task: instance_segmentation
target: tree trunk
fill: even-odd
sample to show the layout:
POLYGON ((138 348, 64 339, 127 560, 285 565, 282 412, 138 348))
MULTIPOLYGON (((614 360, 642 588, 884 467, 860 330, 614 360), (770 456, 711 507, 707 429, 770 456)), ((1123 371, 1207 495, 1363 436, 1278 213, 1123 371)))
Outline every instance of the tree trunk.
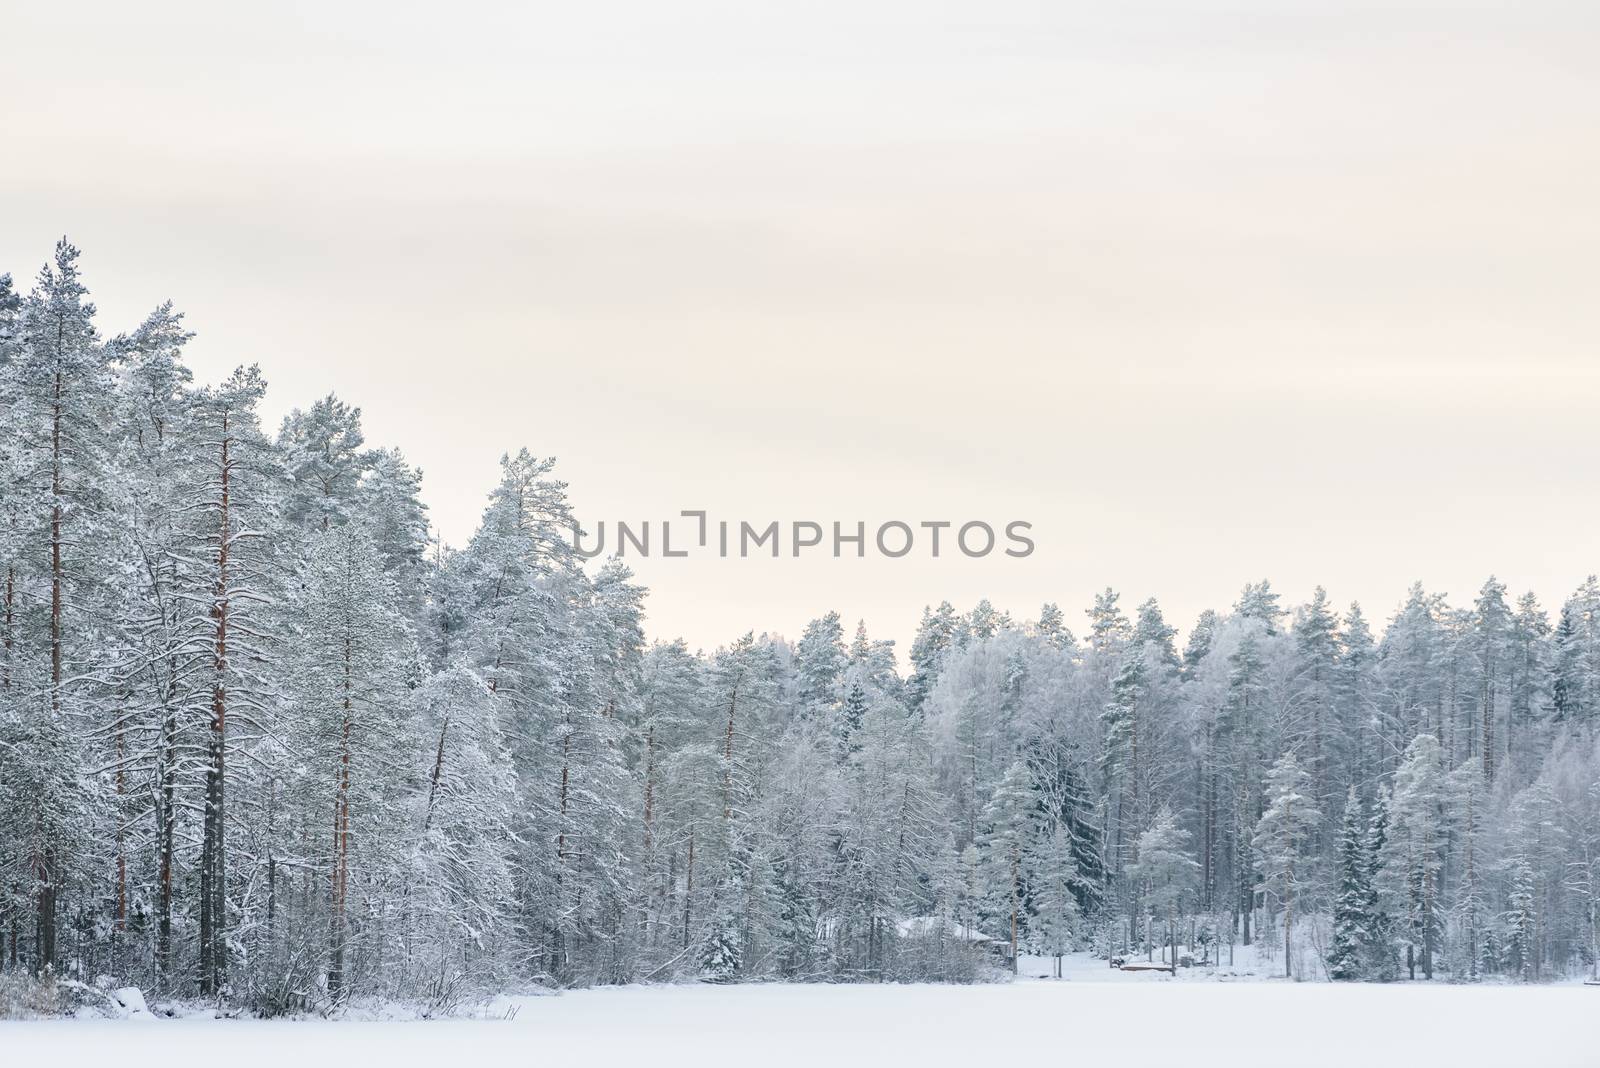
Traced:
POLYGON ((558 836, 558 858, 564 866, 566 859, 566 834, 570 773, 570 743, 571 739, 570 720, 570 712, 567 716, 569 730, 564 733, 562 743, 562 765, 560 775, 558 836))
POLYGON ((45 845, 35 864, 37 883, 36 899, 37 921, 35 936, 35 971, 39 976, 52 969, 56 950, 56 927, 55 920, 57 893, 55 855, 52 847, 45 845))
MULTIPOLYGON (((1429 980, 1433 978, 1433 875, 1425 867, 1423 877, 1423 935, 1422 964, 1425 978, 1429 980)), ((1423 856, 1427 857, 1432 853, 1431 834, 1425 834, 1423 856)))
POLYGON ((115 932, 119 942, 126 930, 127 914, 127 868, 124 827, 124 809, 126 802, 126 740, 125 736, 126 708, 123 704, 119 708, 115 734, 117 764, 115 775, 116 807, 115 847, 117 874, 115 924, 115 932))
POLYGON ((1285 873, 1284 950, 1285 978, 1293 978, 1291 956, 1295 890, 1295 879, 1293 823, 1293 800, 1286 800, 1284 824, 1286 830, 1287 846, 1286 852, 1288 856, 1285 873))
POLYGON ((1130 749, 1129 793, 1128 814, 1133 823, 1131 836, 1136 846, 1138 835, 1144 828, 1139 808, 1140 804, 1139 711, 1139 702, 1135 700, 1129 709, 1130 749))
POLYGON ((1494 713, 1493 708, 1495 696, 1493 681, 1492 654, 1486 654, 1481 698, 1482 764, 1485 783, 1492 784, 1495 771, 1494 713))
POLYGON ((645 856, 649 858, 653 850, 653 821, 655 764, 654 759, 654 724, 647 731, 644 778, 643 821, 643 840, 645 856))
POLYGON ((62 677, 62 557, 61 553, 62 515, 61 500, 63 489, 61 477, 61 424, 63 388, 61 372, 57 371, 54 381, 54 402, 52 410, 52 479, 51 542, 51 591, 50 636, 51 664, 50 689, 52 714, 59 714, 62 677))
POLYGON ((696 828, 691 824, 687 863, 683 926, 683 946, 686 950, 689 945, 691 920, 696 828))
POLYGON ((345 993, 344 967, 348 878, 351 766, 351 740, 353 724, 352 689, 353 636, 347 629, 344 636, 342 718, 338 779, 334 825, 331 926, 331 956, 328 979, 328 989, 331 998, 336 1001, 345 993))
POLYGON ((1010 928, 1011 969, 1014 975, 1018 973, 1018 929, 1020 858, 1013 854, 1011 868, 1011 903, 1010 928))
POLYGON ((738 681, 735 681, 731 691, 725 735, 724 760, 724 771, 722 788, 724 805, 723 814, 724 825, 729 821, 731 814, 731 791, 732 759, 738 688, 738 681))
MULTIPOLYGON (((62 664, 62 603, 63 589, 62 546, 62 401, 64 394, 62 375, 58 368, 54 377, 52 413, 52 500, 50 537, 51 571, 50 644, 50 709, 53 722, 59 719, 61 708, 62 664)), ((54 829, 45 826, 42 812, 38 824, 41 840, 35 866, 37 884, 35 896, 36 907, 35 970, 41 974, 53 965, 56 948, 56 878, 54 850, 50 842, 54 829)))
POLYGON ((1471 980, 1478 979, 1478 946, 1477 891, 1475 861, 1475 832, 1476 816, 1473 792, 1469 789, 1466 793, 1465 801, 1466 807, 1464 866, 1464 885, 1470 897, 1465 922, 1467 939, 1468 975, 1471 980))
POLYGON ((156 959, 158 975, 164 990, 170 981, 173 905, 173 875, 175 836, 176 713, 170 706, 163 716, 161 748, 158 758, 158 795, 156 801, 156 820, 158 875, 157 928, 156 959))
POLYGON ((14 640, 15 564, 8 564, 4 600, 3 663, 0 663, 0 688, 10 691, 12 679, 12 659, 14 640))
POLYGON ((450 718, 447 714, 443 721, 437 747, 435 763, 430 778, 430 785, 423 829, 425 835, 430 827, 444 760, 446 739, 450 718))
POLYGON ((1293 899, 1293 891, 1291 890, 1286 894, 1284 924, 1284 942, 1285 978, 1293 978, 1291 953, 1292 955, 1293 899))
POLYGON ((229 417, 224 413, 221 427, 218 544, 211 616, 215 631, 210 731, 208 741, 200 884, 200 990, 206 996, 216 995, 223 989, 225 972, 224 908, 226 900, 224 838, 224 816, 229 604, 230 592, 229 557, 232 536, 230 489, 231 469, 229 417))

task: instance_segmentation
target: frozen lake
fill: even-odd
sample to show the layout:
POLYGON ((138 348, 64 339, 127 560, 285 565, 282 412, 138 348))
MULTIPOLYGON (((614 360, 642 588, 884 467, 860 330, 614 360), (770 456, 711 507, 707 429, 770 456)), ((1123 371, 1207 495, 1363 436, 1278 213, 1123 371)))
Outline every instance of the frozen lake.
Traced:
POLYGON ((962 1064, 1160 1065, 1178 1068, 1416 1064, 1593 1068, 1600 1063, 1600 988, 1415 985, 1380 986, 1192 981, 1123 976, 1102 983, 1077 973, 1068 981, 1030 980, 987 986, 766 985, 608 988, 501 1000, 494 1008, 514 1018, 425 1022, 143 1020, 0 1023, 0 1046, 8 1063, 86 1064, 112 1068, 140 1065, 356 1065, 423 1064, 451 1068, 484 1065, 877 1065, 962 1064))

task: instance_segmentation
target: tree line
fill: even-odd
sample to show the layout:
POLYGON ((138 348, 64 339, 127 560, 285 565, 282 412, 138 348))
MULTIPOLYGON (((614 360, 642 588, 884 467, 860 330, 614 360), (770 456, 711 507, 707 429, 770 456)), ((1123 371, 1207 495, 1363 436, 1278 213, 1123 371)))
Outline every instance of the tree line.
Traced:
POLYGON ((26 295, 0 277, 0 968, 88 977, 108 973, 174 996, 212 996, 272 1013, 377 996, 448 1002, 473 989, 681 979, 972 980, 994 966, 988 945, 1057 958, 1077 950, 1220 961, 1250 946, 1304 978, 1552 978, 1595 964, 1600 873, 1600 585, 1591 577, 1555 613, 1489 579, 1468 608, 1414 587, 1378 637, 1357 606, 1337 612, 1323 592, 1289 611, 1265 581, 1195 622, 1182 647, 1153 599, 1126 615, 1109 589, 1090 607, 1081 641, 1053 603, 1025 622, 981 604, 926 610, 902 676, 893 645, 825 614, 793 641, 753 631, 708 654, 642 636, 642 590, 617 561, 587 567, 571 546, 572 513, 551 459, 508 454, 477 531, 459 550, 432 541, 418 473, 397 450, 367 446, 358 411, 332 395, 263 428, 264 379, 252 366, 200 387, 185 366, 183 316, 164 304, 130 333, 101 337, 74 249, 63 240, 26 295))

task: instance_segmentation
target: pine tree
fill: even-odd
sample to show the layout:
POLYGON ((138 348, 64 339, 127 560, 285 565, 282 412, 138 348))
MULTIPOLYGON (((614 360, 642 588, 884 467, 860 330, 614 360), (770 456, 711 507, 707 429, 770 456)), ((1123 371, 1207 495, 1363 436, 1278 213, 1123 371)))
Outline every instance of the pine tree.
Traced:
POLYGON ((1445 791, 1438 740, 1424 733, 1413 739, 1395 776, 1382 871, 1389 898, 1404 913, 1408 974, 1414 979, 1418 953, 1425 978, 1433 979, 1435 949, 1439 930, 1439 884, 1445 840, 1442 812, 1445 791))
POLYGON ((1216 612, 1210 609, 1202 611, 1189 633, 1182 656, 1182 665, 1185 678, 1192 680, 1197 670, 1209 655, 1219 622, 1216 612))
POLYGON ((1363 978, 1365 956, 1372 933, 1373 918, 1369 911, 1373 898, 1366 844, 1367 828, 1358 796, 1353 785, 1348 791, 1338 850, 1338 880, 1333 909, 1333 935, 1327 959, 1329 978, 1346 981, 1363 978))
POLYGON ((796 665, 800 683, 800 714, 804 717, 831 726, 843 695, 840 691, 840 685, 847 663, 840 618, 837 612, 832 612, 808 623, 796 648, 796 665))
POLYGON ((404 781, 403 768, 420 765, 421 740, 416 734, 404 681, 410 675, 405 657, 414 648, 393 583, 384 575, 378 546, 362 524, 351 523, 314 534, 308 542, 302 589, 294 607, 301 625, 294 641, 295 704, 300 751, 308 761, 308 776, 302 785, 306 832, 312 835, 331 807, 331 837, 325 850, 316 850, 328 889, 327 989, 336 1002, 347 993, 346 962, 350 946, 352 877, 359 886, 363 869, 377 882, 398 867, 393 854, 405 825, 394 820, 396 804, 391 792, 404 781))
POLYGON ((1111 806, 1112 849, 1117 870, 1133 858, 1135 841, 1145 826, 1140 788, 1142 774, 1140 749, 1141 707, 1149 688, 1145 660, 1141 651, 1133 650, 1112 683, 1112 696, 1101 715, 1104 738, 1102 772, 1107 782, 1108 795, 1114 799, 1111 806))
POLYGON ((1196 885, 1200 866, 1186 848, 1190 834, 1178 826, 1173 813, 1165 808, 1155 815, 1149 828, 1140 835, 1137 845, 1137 860, 1128 867, 1128 877, 1139 887, 1138 894, 1146 910, 1146 945, 1148 951, 1152 943, 1157 922, 1166 919, 1166 942, 1175 952, 1167 961, 1175 965, 1176 938, 1180 913, 1189 900, 1196 885))
POLYGON ((1009 947, 1011 971, 1017 970, 1019 945, 1026 936, 1024 907, 1029 873, 1025 864, 1032 854, 1037 828, 1035 820, 1036 803, 1026 766, 1019 761, 1011 766, 997 785, 983 813, 982 855, 988 894, 988 911, 1005 925, 1009 947))
POLYGON ((382 559, 383 569, 393 581, 402 598, 407 616, 415 628, 425 626, 425 605, 428 593, 428 562, 429 525, 426 506, 421 499, 421 472, 408 464, 398 449, 378 449, 369 453, 370 464, 360 482, 355 509, 370 530, 382 559))
POLYGON ((1029 948, 1036 952, 1052 957, 1055 977, 1062 977, 1062 957, 1076 946, 1083 921, 1079 898, 1081 884, 1070 831, 1066 823, 1057 823, 1054 827, 1043 831, 1034 844, 1027 866, 1036 873, 1032 896, 1034 913, 1032 937, 1029 948))
MULTIPOLYGON (((95 310, 78 270, 79 251, 63 239, 21 308, 15 328, 21 334, 8 379, 17 450, 20 506, 12 516, 29 527, 12 572, 37 590, 46 607, 42 619, 25 623, 37 673, 29 671, 29 688, 42 702, 22 714, 36 725, 21 725, 22 763, 37 770, 39 778, 18 795, 29 799, 28 851, 32 859, 34 928, 33 967, 37 973, 53 969, 58 961, 58 924, 62 890, 71 878, 70 867, 85 845, 80 836, 92 798, 84 796, 80 776, 86 738, 105 728, 96 719, 92 680, 101 667, 92 661, 89 628, 98 570, 90 556, 104 495, 110 391, 109 357, 93 325, 95 310)), ((8 575, 8 592, 18 581, 8 575)))
POLYGON ((1508 635, 1508 674, 1509 697, 1506 718, 1506 751, 1520 779, 1534 758, 1535 735, 1547 713, 1549 664, 1548 646, 1551 630, 1547 617, 1536 596, 1530 591, 1519 597, 1508 635))
POLYGON ((965 633, 978 641, 987 641, 1003 630, 1012 627, 1010 617, 1005 613, 996 611, 988 598, 983 598, 976 604, 966 620, 965 633))
POLYGON ((1600 718, 1600 579, 1591 574, 1564 603, 1556 635, 1555 661, 1556 719, 1590 725, 1600 718))
POLYGON ((1252 838, 1262 810, 1258 768, 1262 758, 1261 724, 1265 717, 1266 688, 1264 678, 1266 667, 1262 646, 1260 621, 1246 621, 1243 632, 1227 660, 1226 691, 1218 721, 1218 746, 1226 753, 1229 775, 1224 788, 1231 802, 1229 835, 1233 850, 1233 870, 1238 892, 1236 909, 1242 924, 1243 941, 1248 946, 1251 941, 1251 922, 1257 894, 1256 859, 1252 850, 1252 838))
POLYGON ((194 458, 204 450, 195 436, 195 400, 180 352, 190 336, 169 303, 155 310, 134 333, 113 341, 119 367, 117 417, 129 442, 120 452, 113 482, 115 512, 124 518, 117 553, 121 566, 110 612, 119 656, 115 672, 124 682, 117 695, 119 713, 114 736, 114 761, 117 880, 113 927, 119 939, 127 935, 131 912, 141 900, 153 910, 154 944, 141 947, 163 988, 173 980, 174 892, 184 794, 190 784, 183 780, 195 707, 203 699, 194 682, 206 655, 203 614, 197 609, 207 594, 193 554, 205 542, 189 516, 189 492, 195 488, 194 458), (155 847, 151 863, 141 863, 136 844, 138 828, 146 828, 155 847))
POLYGON ((375 459, 363 448, 364 436, 361 427, 361 413, 330 393, 306 410, 295 409, 284 419, 278 439, 292 483, 285 491, 284 518, 294 527, 302 531, 325 530, 344 523, 355 513, 363 477, 375 459))
POLYGON ((1533 869, 1525 855, 1514 860, 1511 870, 1512 887, 1507 899, 1507 909, 1502 914, 1507 965, 1513 975, 1525 982, 1531 981, 1537 976, 1538 956, 1537 888, 1533 869))
POLYGON ((195 429, 198 452, 195 481, 202 520, 200 539, 206 565, 201 580, 206 590, 204 635, 210 661, 204 670, 208 720, 203 747, 204 784, 199 873, 199 921, 198 984, 203 995, 218 995, 226 990, 229 965, 227 925, 231 872, 226 842, 228 770, 239 727, 258 725, 266 688, 258 669, 269 658, 263 642, 269 636, 257 621, 271 598, 270 546, 263 541, 271 522, 273 501, 264 483, 271 475, 266 444, 259 431, 255 409, 266 389, 257 369, 238 369, 228 380, 196 398, 195 429))
MULTIPOLYGON (((414 886, 406 888, 416 905, 423 926, 408 963, 448 971, 454 963, 482 984, 505 981, 504 958, 496 951, 512 938, 510 907, 515 891, 515 783, 504 737, 488 687, 480 675, 465 664, 456 664, 430 677, 417 693, 418 720, 414 743, 430 758, 425 790, 420 792, 420 810, 410 822, 421 831, 416 847, 414 886)), ((394 828, 397 848, 407 837, 398 824, 394 828)), ((416 767, 416 761, 390 747, 395 757, 416 767)))
POLYGON ((1511 624, 1511 613, 1505 601, 1506 587, 1491 575, 1482 587, 1476 600, 1473 627, 1474 649, 1479 677, 1476 698, 1478 707, 1480 736, 1478 740, 1484 783, 1492 785, 1497 769, 1496 756, 1500 742, 1495 729, 1498 716, 1497 704, 1501 688, 1501 680, 1511 624))
POLYGON ((1452 969, 1475 981, 1478 977, 1482 939, 1482 922, 1487 906, 1482 856, 1483 814, 1486 796, 1486 775, 1489 767, 1469 759, 1451 774, 1446 785, 1451 816, 1451 829, 1459 876, 1454 905, 1464 942, 1460 956, 1466 967, 1452 969))
POLYGON ((1383 738, 1374 714, 1376 702, 1374 677, 1376 662, 1376 644, 1359 603, 1353 602, 1347 611, 1340 635, 1337 688, 1337 714, 1347 746, 1345 776, 1348 783, 1368 783, 1375 777, 1383 738))
POLYGON ((1179 661, 1174 644, 1176 629, 1167 623, 1155 598, 1149 598, 1139 606, 1131 639, 1133 645, 1143 650, 1147 661, 1169 667, 1178 667, 1179 661))
POLYGON ((1387 982, 1397 978, 1397 958, 1394 945, 1394 920, 1381 884, 1388 832, 1389 795, 1381 789, 1372 807, 1364 844, 1364 878, 1368 891, 1367 914, 1371 917, 1368 938, 1362 956, 1363 971, 1368 979, 1387 982))
POLYGON ((1264 879, 1266 889, 1276 894, 1283 907, 1285 977, 1293 977, 1292 962, 1293 926, 1297 904, 1310 909, 1302 900, 1313 885, 1313 857, 1309 851, 1321 814, 1310 794, 1310 776, 1302 770, 1292 750, 1284 754, 1268 773, 1265 782, 1267 806, 1257 825, 1252 841, 1257 867, 1264 879))
POLYGON ((1096 803, 1086 784, 1088 769, 1076 749, 1068 742, 1057 740, 1034 740, 1025 746, 1025 760, 1038 800, 1041 834, 1049 839, 1050 865, 1043 869, 1061 881, 1073 899, 1073 919, 1096 918, 1104 906, 1108 873, 1102 850, 1102 837, 1096 803), (1058 847, 1066 850, 1065 855, 1056 852, 1058 847))
POLYGON ((925 608, 910 653, 912 672, 907 684, 909 704, 913 712, 920 714, 942 670, 945 656, 955 646, 960 625, 953 607, 946 600, 935 609, 925 608))
POLYGON ((1279 603, 1281 598, 1271 587, 1270 581, 1264 580, 1258 584, 1246 584, 1233 611, 1242 618, 1256 621, 1262 624, 1266 634, 1271 635, 1277 633, 1278 622, 1284 613, 1279 603))
POLYGON ((1047 602, 1042 606, 1039 618, 1034 629, 1041 638, 1058 649, 1070 649, 1075 643, 1075 639, 1070 628, 1066 627, 1064 613, 1055 602, 1047 602))
POLYGON ((1096 594, 1094 604, 1087 612, 1090 622, 1089 644, 1094 651, 1101 653, 1117 651, 1132 636, 1128 621, 1119 608, 1120 595, 1109 587, 1103 592, 1096 594))
POLYGON ((1311 795, 1322 809, 1332 808, 1336 800, 1334 769, 1343 766, 1346 742, 1337 709, 1339 679, 1337 617, 1323 588, 1316 587, 1312 600, 1297 613, 1292 629, 1295 650, 1291 721, 1286 732, 1290 744, 1297 746, 1305 756, 1305 768, 1311 780, 1311 795))
POLYGON ((700 964, 703 979, 716 982, 727 982, 736 978, 741 968, 742 957, 736 910, 733 900, 736 894, 735 884, 729 879, 720 884, 716 899, 717 903, 705 942, 700 951, 700 964))

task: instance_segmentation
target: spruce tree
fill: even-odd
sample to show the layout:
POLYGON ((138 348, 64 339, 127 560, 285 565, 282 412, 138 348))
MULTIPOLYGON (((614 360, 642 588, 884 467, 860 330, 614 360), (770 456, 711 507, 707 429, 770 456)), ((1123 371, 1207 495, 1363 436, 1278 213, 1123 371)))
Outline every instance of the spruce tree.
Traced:
POLYGON ((1367 827, 1363 851, 1364 867, 1363 876, 1368 894, 1366 912, 1370 919, 1368 935, 1362 954, 1362 969, 1367 979, 1386 982, 1397 978, 1398 961, 1394 944, 1394 917, 1380 888, 1380 877, 1388 834, 1389 793, 1381 789, 1375 800, 1367 827))
POLYGON ((1373 899, 1367 851, 1367 824, 1354 786, 1348 790, 1338 849, 1338 880, 1333 903, 1333 935, 1327 958, 1330 979, 1345 981, 1363 978, 1364 964, 1372 932, 1371 904, 1373 899))

